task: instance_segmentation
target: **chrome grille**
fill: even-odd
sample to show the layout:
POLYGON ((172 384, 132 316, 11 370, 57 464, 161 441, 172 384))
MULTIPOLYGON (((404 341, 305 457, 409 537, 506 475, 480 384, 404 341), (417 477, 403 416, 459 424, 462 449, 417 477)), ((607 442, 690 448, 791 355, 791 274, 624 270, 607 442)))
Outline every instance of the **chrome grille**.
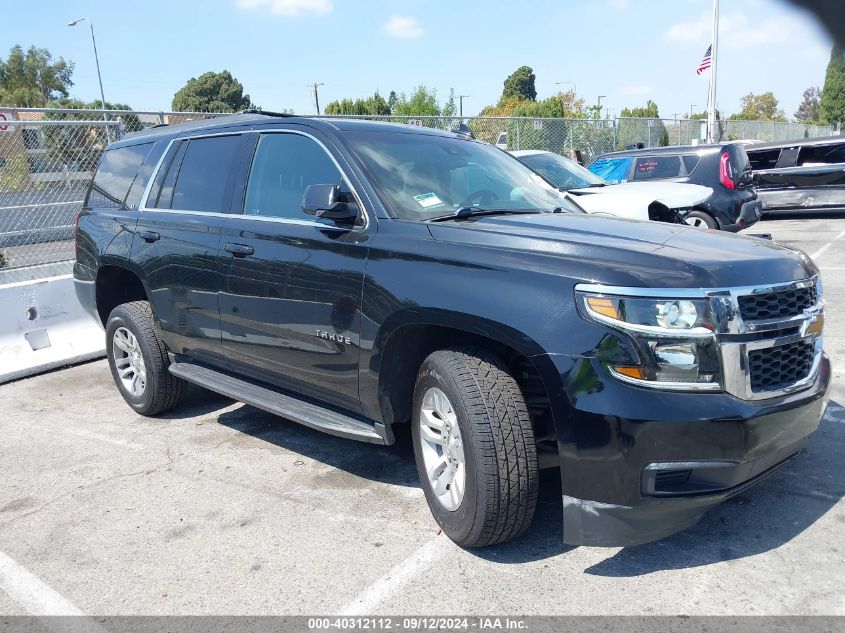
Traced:
POLYGON ((758 349, 749 351, 748 356, 750 371, 750 382, 752 390, 756 392, 776 389, 802 380, 808 376, 813 363, 814 347, 813 343, 805 341, 799 341, 776 347, 758 349))
POLYGON ((742 318, 748 320, 762 320, 791 317, 802 314, 804 310, 815 305, 817 298, 815 285, 802 288, 786 288, 764 293, 746 295, 738 297, 738 302, 742 318))

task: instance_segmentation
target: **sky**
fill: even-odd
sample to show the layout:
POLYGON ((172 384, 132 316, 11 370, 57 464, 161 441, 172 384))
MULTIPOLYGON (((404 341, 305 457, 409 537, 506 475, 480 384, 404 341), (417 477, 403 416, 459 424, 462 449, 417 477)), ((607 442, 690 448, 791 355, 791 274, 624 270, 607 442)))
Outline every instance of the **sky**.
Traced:
MULTIPOLYGON (((126 103, 136 109, 170 110, 172 96, 188 79, 207 71, 227 69, 242 83, 253 102, 267 110, 290 108, 300 114, 314 114, 313 96, 305 84, 320 82, 320 104, 344 97, 365 97, 378 89, 386 98, 391 90, 409 93, 420 83, 435 89, 442 103, 451 89, 466 96, 463 114, 471 115, 500 98, 504 78, 519 66, 528 65, 535 69, 538 99, 572 88, 591 105, 600 96, 612 115, 654 99, 665 118, 705 109, 709 71, 700 77, 694 72, 710 41, 711 0, 537 0, 505 3, 444 0, 147 0, 141 2, 36 0, 5 4, 0 32, 0 57, 14 44, 37 45, 75 63, 71 96, 86 100, 100 98, 88 23, 70 28, 66 22, 86 15, 92 20, 96 34, 106 101, 126 103)), ((717 103, 725 115, 738 111, 741 95, 772 90, 789 117, 797 108, 805 88, 822 84, 832 41, 814 17, 780 0, 722 0, 717 103)))

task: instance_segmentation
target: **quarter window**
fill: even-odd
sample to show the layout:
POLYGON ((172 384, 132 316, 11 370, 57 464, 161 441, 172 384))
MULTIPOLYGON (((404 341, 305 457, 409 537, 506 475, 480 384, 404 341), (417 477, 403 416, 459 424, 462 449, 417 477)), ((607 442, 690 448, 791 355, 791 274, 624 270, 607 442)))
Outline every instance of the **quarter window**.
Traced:
POLYGON ((297 219, 305 218, 301 206, 305 190, 309 185, 324 184, 342 184, 342 176, 332 159, 320 145, 310 138, 296 134, 277 133, 262 135, 257 146, 247 186, 244 208, 244 214, 297 219))
POLYGON ((140 168, 153 145, 152 143, 147 143, 109 150, 104 153, 94 178, 88 200, 88 206, 103 208, 125 208, 125 202, 131 186, 135 180, 140 168))

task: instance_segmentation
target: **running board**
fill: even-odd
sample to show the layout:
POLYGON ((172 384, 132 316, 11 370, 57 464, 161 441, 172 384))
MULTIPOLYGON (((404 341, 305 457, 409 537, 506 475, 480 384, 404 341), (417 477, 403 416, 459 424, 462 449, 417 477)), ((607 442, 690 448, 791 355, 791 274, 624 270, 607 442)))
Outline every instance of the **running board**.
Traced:
POLYGON ((378 444, 387 444, 384 438, 376 431, 374 426, 354 418, 295 398, 193 363, 183 362, 171 362, 169 369, 172 374, 177 377, 228 397, 323 432, 349 439, 378 444))

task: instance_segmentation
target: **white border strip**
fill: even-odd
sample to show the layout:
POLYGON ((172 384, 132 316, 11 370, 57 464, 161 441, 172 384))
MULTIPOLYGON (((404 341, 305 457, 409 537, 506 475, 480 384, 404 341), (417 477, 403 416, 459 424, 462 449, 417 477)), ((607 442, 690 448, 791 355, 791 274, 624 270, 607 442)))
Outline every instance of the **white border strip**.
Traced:
POLYGON ((411 555, 396 565, 352 601, 340 610, 340 616, 358 616, 371 615, 382 602, 388 597, 397 595, 405 586, 433 563, 440 556, 448 541, 447 537, 443 536, 426 542, 411 555))
POLYGON ((29 612, 34 615, 47 616, 84 616, 83 612, 68 600, 40 580, 34 575, 5 554, 0 551, 0 588, 29 612))
POLYGON ((823 246, 817 251, 810 256, 814 261, 827 251, 833 244, 844 237, 845 237, 845 229, 834 238, 834 239, 823 246))

